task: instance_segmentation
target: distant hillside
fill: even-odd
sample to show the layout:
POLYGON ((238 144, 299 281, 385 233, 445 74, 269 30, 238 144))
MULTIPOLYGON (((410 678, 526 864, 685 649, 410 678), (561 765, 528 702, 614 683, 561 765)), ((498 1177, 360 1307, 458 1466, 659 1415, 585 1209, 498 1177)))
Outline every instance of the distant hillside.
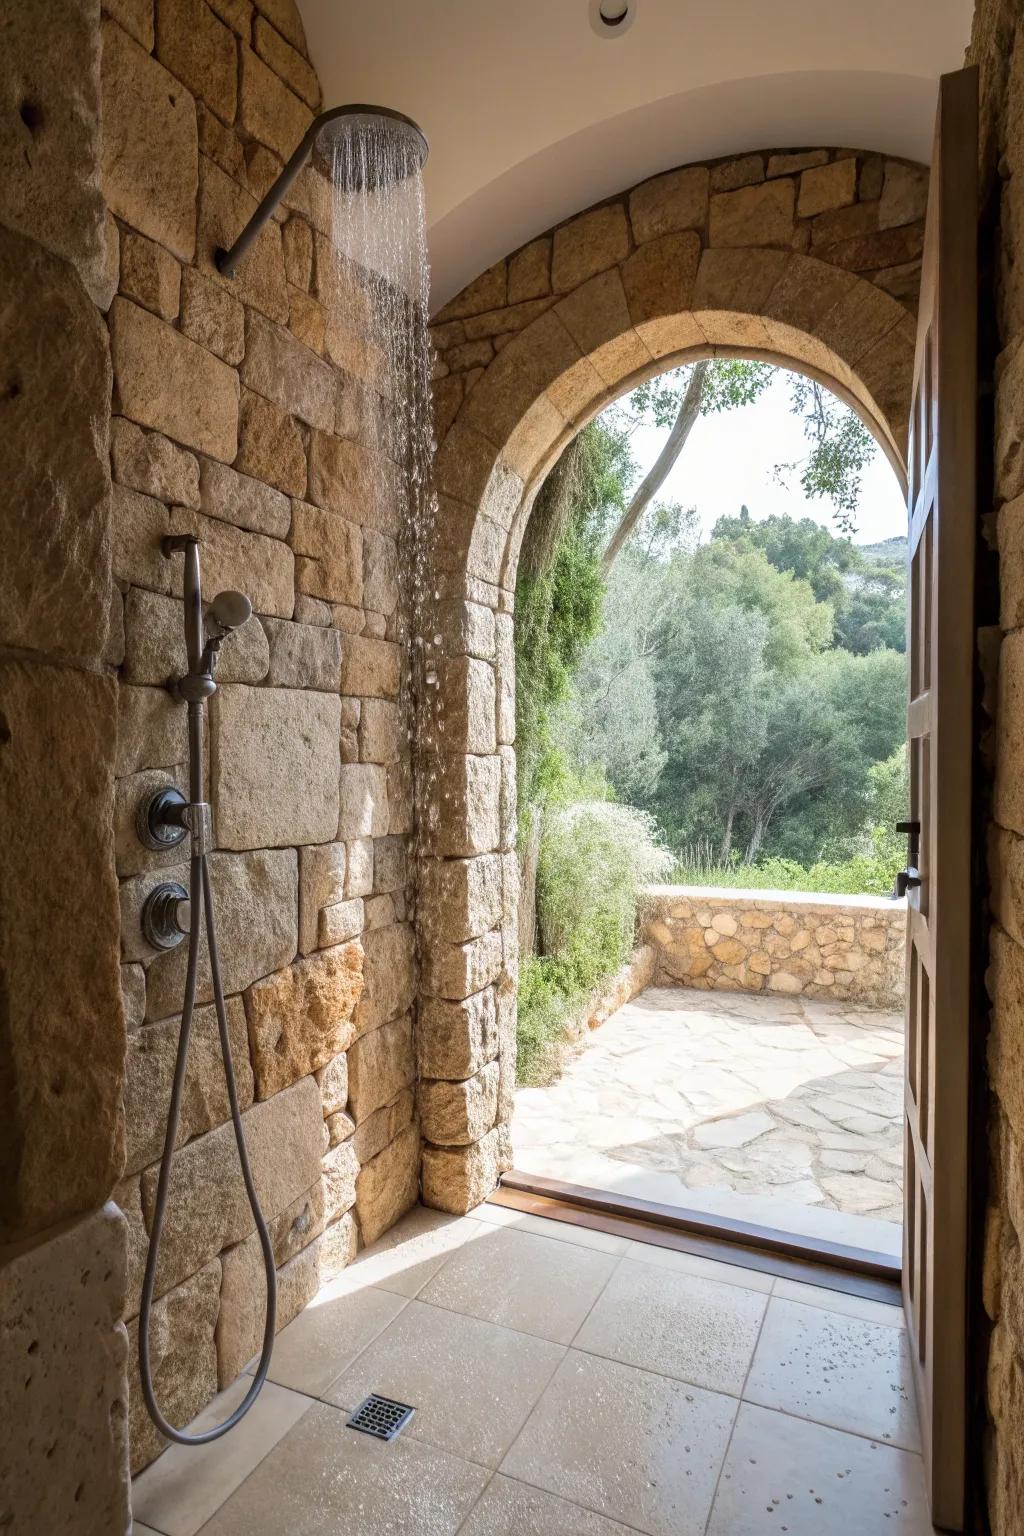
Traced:
POLYGON ((856 544, 855 548, 868 562, 889 568, 902 566, 906 564, 908 540, 904 534, 889 539, 870 544, 856 544))

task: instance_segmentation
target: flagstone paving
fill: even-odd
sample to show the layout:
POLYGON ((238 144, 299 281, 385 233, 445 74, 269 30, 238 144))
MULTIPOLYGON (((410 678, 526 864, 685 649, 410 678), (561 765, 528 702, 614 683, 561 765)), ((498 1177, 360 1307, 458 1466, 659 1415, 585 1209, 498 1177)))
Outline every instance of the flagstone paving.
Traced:
POLYGON ((722 1190, 741 1196, 774 1196, 795 1205, 896 1223, 902 1219, 902 1120, 904 1036, 902 1015, 817 1001, 671 988, 648 988, 591 1033, 555 1083, 518 1091, 513 1131, 517 1167, 575 1183, 593 1182, 595 1168, 628 1165, 673 1176, 675 1185, 659 1179, 660 1192, 677 1187, 678 1204, 687 1204, 687 1191, 722 1190))

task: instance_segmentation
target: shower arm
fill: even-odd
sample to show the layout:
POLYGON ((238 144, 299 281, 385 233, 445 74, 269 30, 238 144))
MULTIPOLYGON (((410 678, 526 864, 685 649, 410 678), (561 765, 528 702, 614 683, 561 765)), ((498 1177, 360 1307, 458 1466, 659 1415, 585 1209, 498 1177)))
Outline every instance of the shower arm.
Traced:
POLYGON ((229 249, 218 248, 214 255, 214 265, 224 277, 234 277, 238 264, 248 251, 310 158, 319 135, 327 124, 339 118, 364 116, 390 119, 414 130, 422 145, 421 164, 426 160, 427 143, 421 129, 406 115, 392 109, 361 103, 352 103, 323 111, 313 119, 292 155, 242 231, 229 249))

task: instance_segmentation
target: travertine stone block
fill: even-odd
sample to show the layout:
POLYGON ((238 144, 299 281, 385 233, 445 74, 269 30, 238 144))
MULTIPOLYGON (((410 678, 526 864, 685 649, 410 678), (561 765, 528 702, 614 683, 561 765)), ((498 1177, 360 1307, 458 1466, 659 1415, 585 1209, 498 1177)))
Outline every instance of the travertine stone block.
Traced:
POLYGON ((426 1140, 440 1146, 465 1145, 477 1142, 492 1129, 497 1115, 499 1068, 497 1061, 491 1061, 474 1076, 462 1082, 436 1081, 422 1081, 418 1087, 417 1102, 422 1131, 426 1140))
POLYGON ((73 669, 9 660, 0 665, 0 704, 4 722, 3 771, 0 775, 0 822, 5 830, 0 903, 18 918, 0 925, 0 971, 5 975, 0 1016, 0 1087, 6 1109, 0 1117, 0 1241, 12 1241, 103 1202, 119 1173, 125 1145, 121 1093, 125 1046, 120 986, 116 885, 111 846, 116 705, 114 679, 73 669), (54 816, 54 806, 87 805, 89 816, 54 816), (43 866, 60 877, 41 879, 43 866))
MULTIPOLYGON (((126 1173, 134 1173, 159 1159, 163 1150, 165 1126, 181 1023, 180 1016, 135 1029, 128 1037, 124 1092, 126 1131, 126 1173)), ((194 1011, 187 1069, 181 1105, 177 1147, 227 1121, 230 1111, 215 1007, 207 1005, 194 1011)), ((227 998, 227 1016, 232 1059, 241 1109, 247 1110, 253 1101, 253 1078, 244 1010, 239 997, 227 998)))
POLYGON ((175 0, 173 5, 162 4, 157 8, 156 55, 167 69, 224 122, 230 124, 234 121, 237 99, 237 46, 235 36, 202 0, 175 0))
POLYGON ((307 475, 305 449, 300 428, 290 415, 268 400, 247 390, 242 390, 239 423, 239 449, 235 464, 237 469, 269 484, 291 496, 301 497, 305 495, 307 475))
POLYGON ((472 1076, 498 1053, 498 1039, 494 989, 490 987, 460 1002, 428 997, 421 1000, 416 1029, 416 1043, 419 1072, 425 1077, 457 1080, 472 1076))
POLYGON ((334 629, 267 618, 261 621, 270 646, 270 663, 267 680, 273 686, 308 688, 328 692, 337 692, 340 686, 342 645, 342 635, 334 629))
POLYGON ((196 194, 198 167, 198 140, 194 99, 184 85, 115 24, 108 20, 103 27, 102 84, 102 190, 113 213, 137 230, 159 242, 181 260, 191 261, 196 248, 196 194))
POLYGON ((120 289, 123 294, 167 321, 175 320, 179 312, 181 284, 181 267, 175 258, 159 245, 143 236, 129 230, 120 241, 120 289))
POLYGON ((258 1098, 266 1100, 294 1081, 325 1066, 339 1052, 346 1050, 354 1035, 353 1014, 362 990, 362 948, 356 941, 320 951, 254 984, 245 994, 245 1008, 258 1098))
POLYGON ((463 1147, 437 1147, 425 1144, 422 1153, 422 1182, 423 1204, 455 1214, 464 1214, 486 1199, 496 1186, 499 1174, 499 1133, 496 1127, 476 1143, 463 1147))
POLYGON ((364 1244, 369 1245, 391 1227, 417 1201, 420 1157, 420 1137, 418 1125, 413 1124, 399 1134, 389 1146, 361 1168, 357 1181, 356 1215, 364 1244))
MULTIPOLYGON (((186 1424, 215 1394, 218 1385, 215 1331, 220 1302, 221 1263, 215 1258, 154 1304, 150 1332, 150 1361, 156 1397, 165 1415, 173 1423, 186 1424)), ((131 1471, 137 1472, 155 1458, 166 1443, 150 1420, 142 1398, 138 1364, 138 1320, 129 1325, 128 1435, 131 1471)))
POLYGON ((792 239, 794 218, 795 184, 792 179, 779 179, 729 192, 712 195, 710 202, 709 229, 709 244, 713 246, 736 246, 779 245, 789 248, 792 239))
MULTIPOLYGON (((0 1517, 9 1531, 61 1533, 125 1531, 130 1520, 127 1468, 126 1334, 122 1322, 126 1295, 126 1223, 119 1210, 109 1204, 37 1245, 23 1249, 0 1266, 0 1410, 5 1428, 0 1447, 0 1517)), ((56 1164, 63 1178, 67 1163, 56 1164)))
POLYGON ((148 432, 124 417, 113 417, 110 426, 110 444, 114 480, 128 488, 163 501, 197 509, 200 504, 200 471, 196 457, 157 432, 148 432))
POLYGON ((310 596, 359 608, 363 598, 363 532, 355 522, 304 501, 297 500, 293 502, 289 544, 297 556, 296 579, 299 590, 310 596))
POLYGON ((311 120, 312 115, 308 108, 256 54, 243 45, 241 49, 241 78, 239 108, 239 123, 246 132, 273 151, 283 160, 287 160, 296 148, 311 120))
POLYGON ((360 1033, 366 1033, 408 1012, 416 995, 416 954, 414 933, 411 924, 403 921, 364 933, 364 993, 356 1011, 356 1025, 360 1033))
POLYGON ((238 365, 244 354, 244 307, 235 298, 198 270, 189 266, 182 272, 181 303, 181 328, 184 334, 201 346, 214 353, 229 365, 238 365))
POLYGON ((110 306, 111 350, 114 369, 117 409, 143 426, 153 427, 187 446, 226 462, 234 459, 238 445, 239 392, 237 374, 223 362, 144 309, 120 297, 110 306))
POLYGON ((581 215, 556 230, 553 239, 552 268, 552 287, 556 293, 569 292, 590 277, 615 265, 628 255, 630 244, 629 228, 624 207, 618 203, 613 203, 581 215))
POLYGON ((223 847, 241 849, 324 842, 336 835, 339 803, 339 766, 337 745, 340 728, 340 705, 336 696, 291 688, 255 689, 233 684, 219 689, 211 704, 211 788, 218 842, 223 847))
MULTIPOLYGON (((297 858, 294 848, 238 854, 217 851, 209 856, 224 992, 241 992, 254 981, 291 963, 297 951, 297 858)), ((185 945, 154 957, 147 969, 147 1018, 161 1019, 180 1011, 186 964, 185 945)), ((153 879, 152 875, 122 885, 122 935, 137 933, 142 900, 153 879)), ((213 1000, 205 945, 201 949, 197 998, 201 1004, 213 1000)))
POLYGON ((67 264, 20 236, 0 229, 0 290, 4 297, 4 426, 0 438, 0 471, 5 489, 0 524, 3 540, 3 593, 0 605, 0 642, 13 647, 35 649, 97 666, 106 646, 110 573, 109 472, 105 451, 110 373, 103 322, 67 264))
POLYGON ((641 184, 629 194, 629 212, 634 238, 638 244, 676 231, 700 229, 706 222, 708 213, 709 173, 706 167, 698 166, 669 172, 641 184))

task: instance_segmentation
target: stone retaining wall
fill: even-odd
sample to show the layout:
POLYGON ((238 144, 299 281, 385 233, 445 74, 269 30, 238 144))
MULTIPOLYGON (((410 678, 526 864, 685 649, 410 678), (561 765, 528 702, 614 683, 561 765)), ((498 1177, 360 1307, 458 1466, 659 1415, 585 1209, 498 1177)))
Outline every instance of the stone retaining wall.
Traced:
POLYGON ((709 989, 773 993, 826 999, 903 1010, 906 904, 881 898, 653 885, 645 896, 644 935, 659 948, 654 983, 709 989))

